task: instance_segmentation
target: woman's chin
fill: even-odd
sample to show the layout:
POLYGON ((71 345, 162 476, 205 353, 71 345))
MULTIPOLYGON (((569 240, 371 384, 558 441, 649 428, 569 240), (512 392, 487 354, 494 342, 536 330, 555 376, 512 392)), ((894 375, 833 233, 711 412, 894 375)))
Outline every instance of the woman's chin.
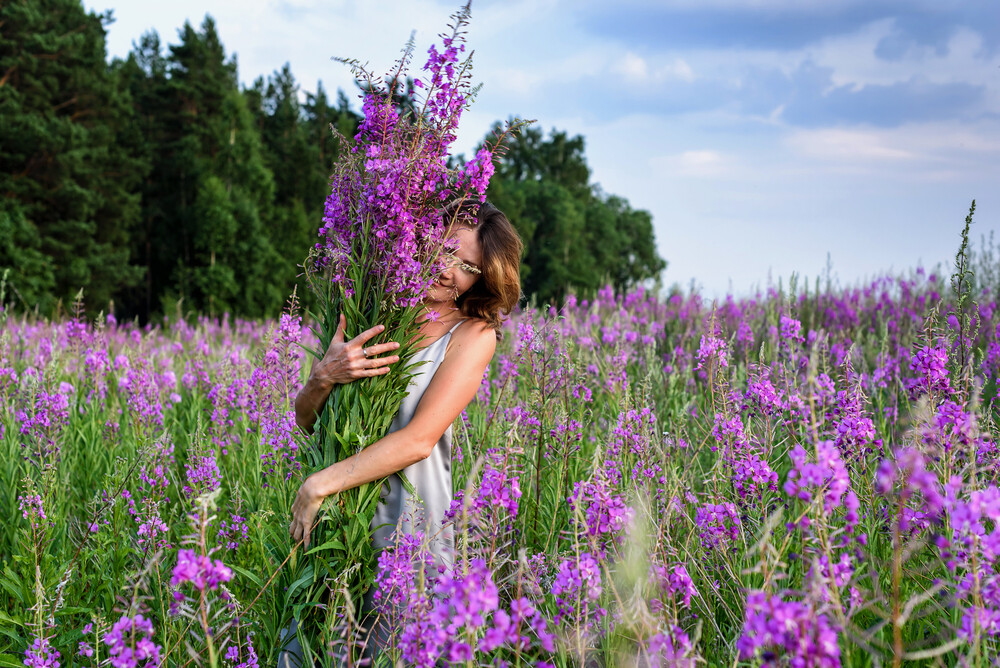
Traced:
POLYGON ((450 301, 450 292, 435 283, 426 293, 424 300, 425 304, 440 303, 446 301, 450 301))

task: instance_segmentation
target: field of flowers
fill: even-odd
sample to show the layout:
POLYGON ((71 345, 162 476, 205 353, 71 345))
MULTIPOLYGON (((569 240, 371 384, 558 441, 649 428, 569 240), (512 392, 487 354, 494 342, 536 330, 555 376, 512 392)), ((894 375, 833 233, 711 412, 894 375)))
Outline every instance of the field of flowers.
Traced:
MULTIPOLYGON (((1000 313, 993 289, 920 271, 850 289, 775 287, 752 298, 711 303, 695 294, 603 291, 592 300, 570 298, 561 310, 527 310, 514 316, 478 396, 456 425, 454 520, 460 528, 454 569, 438 573, 421 547, 423 536, 407 536, 379 558, 376 598, 398 630, 382 660, 401 658, 406 665, 696 666, 995 665, 1000 645, 1000 498, 994 400, 1000 361, 1000 313)), ((53 322, 0 313, 0 542, 0 666, 275 666, 281 630, 297 615, 305 556, 287 537, 289 513, 310 442, 296 431, 290 401, 306 373, 315 337, 294 311, 271 323, 172 319, 156 327, 70 317, 53 322)), ((364 641, 352 616, 330 609, 316 639, 331 661, 364 641)))

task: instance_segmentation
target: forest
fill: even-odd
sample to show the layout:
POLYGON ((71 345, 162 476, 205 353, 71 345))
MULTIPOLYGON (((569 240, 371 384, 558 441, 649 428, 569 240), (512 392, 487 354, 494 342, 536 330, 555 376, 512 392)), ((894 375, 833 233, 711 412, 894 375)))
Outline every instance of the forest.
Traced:
MULTIPOLYGON (((147 322, 172 313, 275 317, 294 289, 303 296, 301 264, 316 239, 333 164, 353 139, 361 117, 352 105, 364 90, 327 92, 321 82, 307 92, 287 66, 241 87, 236 54, 227 54, 212 17, 179 29, 176 43, 167 44, 153 31, 138 37, 125 60, 106 56, 106 29, 113 17, 87 12, 79 0, 34 0, 3 3, 0 13, 0 306, 49 316, 67 311, 80 293, 88 311, 147 322)), ((608 192, 592 180, 585 153, 585 138, 554 129, 545 132, 542 118, 506 143, 487 197, 510 217, 526 243, 521 277, 527 302, 559 304, 567 294, 592 295, 607 283, 622 291, 659 276, 666 264, 656 251, 651 214, 608 192)), ((400 82, 398 105, 412 109, 412 91, 400 82)), ((484 142, 494 129, 483 128, 484 142)))

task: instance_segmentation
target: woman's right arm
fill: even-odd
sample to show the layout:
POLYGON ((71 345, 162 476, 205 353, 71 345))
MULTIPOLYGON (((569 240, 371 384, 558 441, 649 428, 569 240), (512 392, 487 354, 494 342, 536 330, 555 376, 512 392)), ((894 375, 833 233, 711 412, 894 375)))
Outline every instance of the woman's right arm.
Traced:
POLYGON ((377 325, 363 332, 349 341, 345 341, 346 318, 341 314, 338 328, 323 358, 314 361, 308 380, 298 393, 295 400, 296 423, 305 433, 312 433, 318 413, 322 408, 334 385, 348 383, 360 378, 382 375, 389 372, 389 365, 399 360, 398 356, 377 357, 379 355, 396 350, 400 345, 394 341, 366 347, 366 343, 384 330, 384 326, 377 325))

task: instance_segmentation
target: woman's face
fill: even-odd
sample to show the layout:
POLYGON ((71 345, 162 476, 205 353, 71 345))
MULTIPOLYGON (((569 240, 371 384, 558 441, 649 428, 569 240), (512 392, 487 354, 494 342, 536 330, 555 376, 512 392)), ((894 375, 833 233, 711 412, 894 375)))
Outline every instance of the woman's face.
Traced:
POLYGON ((463 225, 456 228, 448 235, 457 242, 457 247, 452 254, 446 255, 446 266, 428 291, 428 302, 450 302, 456 300, 474 285, 479 278, 482 264, 482 252, 476 230, 463 225))

